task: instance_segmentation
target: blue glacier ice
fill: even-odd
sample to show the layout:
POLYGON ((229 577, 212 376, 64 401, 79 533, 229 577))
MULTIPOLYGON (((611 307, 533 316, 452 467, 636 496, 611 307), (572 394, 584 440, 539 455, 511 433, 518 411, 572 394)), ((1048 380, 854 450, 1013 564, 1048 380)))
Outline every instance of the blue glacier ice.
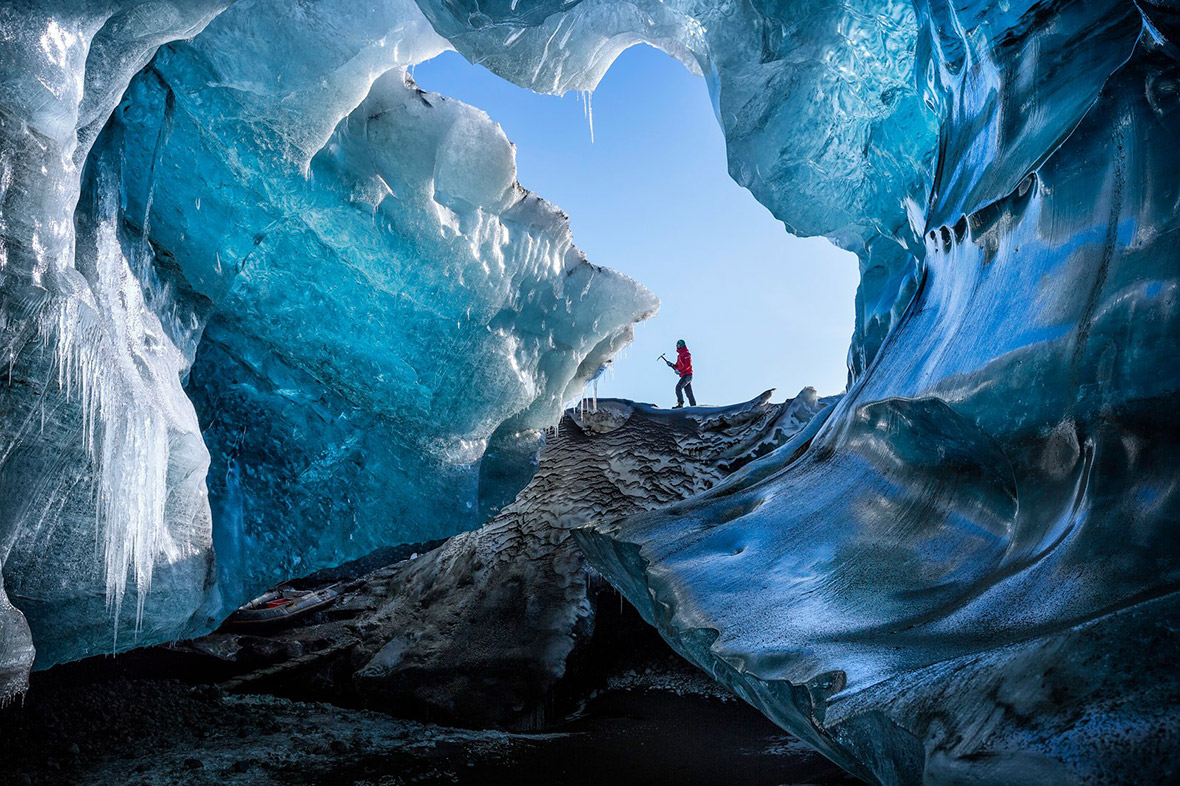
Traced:
MULTIPOLYGON (((322 32, 352 5, 317 8, 328 20, 296 19, 260 24, 258 3, 228 9, 194 42, 167 46, 132 84, 114 122, 133 178, 125 193, 129 213, 144 216, 153 242, 170 250, 184 282, 216 304, 197 351, 188 384, 213 458, 209 481, 218 522, 219 587, 236 602, 283 578, 363 555, 384 544, 435 539, 478 526, 480 458, 490 440, 505 441, 548 425, 594 369, 630 338, 630 324, 654 312, 657 301, 627 278, 588 263, 573 244, 565 215, 515 182, 515 149, 484 113, 415 88, 403 66, 436 54, 443 45, 421 18, 407 31, 414 9, 391 6, 356 29, 368 37, 325 63, 296 61, 275 79, 273 63, 296 36, 310 52, 331 52, 322 32), (350 85, 356 104, 338 124, 312 123, 324 101, 323 74, 350 85), (225 62, 227 52, 254 52, 225 62)), ((261 18, 277 17, 284 3, 273 3, 261 18)))
MULTIPOLYGON (((632 324, 654 313, 659 301, 631 279, 590 263, 573 244, 565 214, 516 183, 514 147, 483 112, 416 89, 405 69, 446 47, 412 3, 317 3, 292 14, 286 2, 219 3, 204 7, 130 3, 4 11, 6 81, 0 103, 5 108, 3 322, 7 378, 0 473, 5 588, 16 606, 2 605, 9 689, 19 688, 32 651, 27 618, 40 666, 198 631, 253 593, 283 578, 360 556, 381 545, 430 539, 478 526, 482 458, 489 443, 509 463, 526 451, 605 360, 630 339, 632 324)), ((517 475, 484 467, 484 498, 511 497, 488 479, 517 475)))
POLYGON ((193 409, 179 382, 186 360, 146 301, 138 276, 151 265, 119 237, 114 182, 91 167, 93 190, 82 199, 82 178, 93 142, 129 81, 165 41, 196 35, 224 5, 210 2, 99 4, 91 10, 28 4, 0 6, 0 307, 0 353, 6 368, 0 395, 0 547, 4 582, 0 603, 0 701, 23 687, 35 650, 26 614, 44 613, 41 637, 65 645, 69 657, 110 649, 116 625, 129 642, 137 625, 145 636, 172 636, 179 627, 173 604, 180 597, 190 613, 209 577, 211 524, 204 476, 209 460, 193 409), (129 587, 138 602, 122 603, 129 587))
POLYGON ((918 216, 925 206, 936 149, 938 116, 920 91, 915 75, 916 23, 914 6, 908 2, 698 2, 694 0, 581 0, 559 4, 546 0, 496 0, 492 2, 421 0, 426 15, 459 52, 508 79, 540 92, 592 91, 615 58, 628 47, 643 41, 661 49, 706 78, 726 140, 730 174, 798 236, 823 235, 859 256, 861 280, 856 299, 856 324, 848 360, 853 377, 864 370, 912 297, 920 275, 922 240, 918 216))
POLYGON ((377 545, 470 530, 527 478, 537 435, 657 304, 641 286, 580 257, 561 212, 516 185, 511 143, 480 111, 416 89, 405 70, 449 47, 534 91, 591 91, 621 50, 643 41, 661 48, 707 79, 734 176, 795 233, 825 236, 859 255, 861 270, 846 397, 783 446, 696 498, 577 535, 589 558, 679 651, 835 761, 872 783, 1165 782, 1178 776, 1177 499, 1180 205, 1180 10, 1172 0, 1074 2, 567 0, 104 2, 61 2, 0 8, 0 349, 11 370, 0 386, 0 514, 2 693, 20 690, 34 652, 46 664, 120 646, 169 638, 205 625, 228 603, 276 577, 355 556, 377 545))
POLYGON ((1180 74, 1175 3, 854 4, 613 2, 575 3, 424 3, 432 22, 461 52, 514 80, 541 90, 591 89, 616 53, 638 40, 648 40, 706 74, 728 139, 731 172, 791 228, 827 236, 860 254, 862 269, 848 396, 831 415, 773 455, 697 498, 579 535, 589 557, 678 649, 783 725, 867 781, 885 783, 1166 782, 1177 777, 1176 583, 1180 570, 1175 514, 1177 356, 1175 292, 1180 230, 1180 74))

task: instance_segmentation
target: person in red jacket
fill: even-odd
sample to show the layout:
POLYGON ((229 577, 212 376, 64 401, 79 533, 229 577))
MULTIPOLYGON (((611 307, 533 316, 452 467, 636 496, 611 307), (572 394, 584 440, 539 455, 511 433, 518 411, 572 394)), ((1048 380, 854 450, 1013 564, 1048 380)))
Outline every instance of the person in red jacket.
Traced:
POLYGON ((691 356, 685 341, 682 339, 677 341, 677 352, 678 358, 675 364, 665 360, 668 366, 674 370, 680 378, 676 386, 677 405, 673 408, 682 408, 684 404, 684 394, 686 393, 689 401, 689 405, 695 407, 696 403, 691 384, 693 379, 693 372, 691 356))

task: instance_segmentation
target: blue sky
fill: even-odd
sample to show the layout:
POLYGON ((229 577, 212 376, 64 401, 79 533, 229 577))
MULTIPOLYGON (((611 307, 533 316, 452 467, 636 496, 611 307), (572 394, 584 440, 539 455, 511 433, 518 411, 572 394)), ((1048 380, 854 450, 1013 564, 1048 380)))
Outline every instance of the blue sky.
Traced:
POLYGON ((612 373, 599 382, 599 395, 629 398, 669 406, 674 404, 675 375, 655 358, 663 351, 673 358, 676 339, 684 338, 692 351, 698 404, 724 404, 746 400, 773 386, 778 401, 810 384, 826 395, 843 391, 857 277, 856 258, 819 238, 797 239, 727 173, 724 138, 713 114, 705 83, 662 52, 640 45, 622 54, 592 96, 594 142, 581 95, 541 96, 514 86, 452 52, 416 67, 414 77, 423 89, 439 92, 486 110, 516 145, 519 182, 569 213, 575 242, 592 262, 620 270, 648 286, 663 302, 658 316, 636 327, 636 341, 616 359, 612 373))

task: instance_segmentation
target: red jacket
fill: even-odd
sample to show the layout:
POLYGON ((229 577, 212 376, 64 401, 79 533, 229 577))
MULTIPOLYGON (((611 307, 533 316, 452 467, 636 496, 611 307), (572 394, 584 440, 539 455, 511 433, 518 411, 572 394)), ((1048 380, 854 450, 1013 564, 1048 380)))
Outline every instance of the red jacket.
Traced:
POLYGON ((672 368, 682 377, 688 376, 693 374, 691 355, 687 347, 682 347, 677 349, 678 359, 672 368))

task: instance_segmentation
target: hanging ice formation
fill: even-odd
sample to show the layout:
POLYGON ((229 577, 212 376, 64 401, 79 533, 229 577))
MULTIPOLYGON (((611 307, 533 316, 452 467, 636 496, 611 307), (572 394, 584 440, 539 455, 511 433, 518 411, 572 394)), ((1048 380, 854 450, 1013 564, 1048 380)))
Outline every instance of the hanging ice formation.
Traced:
POLYGON ((642 40, 660 47, 708 80, 734 176, 796 233, 828 236, 862 260, 848 397, 821 423, 701 497, 583 539, 592 557, 677 648, 831 757, 872 782, 1011 782, 1017 775, 1072 782, 1160 777, 1177 747, 1176 520, 1177 262, 1180 258, 1179 14, 1174 2, 730 2, 674 0, 447 0, 368 2, 117 2, 0 7, 0 354, 0 556, 10 603, 0 595, 0 673, 9 692, 20 688, 36 645, 45 664, 111 648, 110 599, 130 632, 142 607, 140 642, 175 636, 269 577, 388 543, 471 528, 526 477, 534 439, 657 303, 639 285, 581 259, 558 212, 515 184, 511 145, 481 112, 415 89, 404 69, 450 46, 517 83, 543 92, 591 91, 620 51, 642 40))

